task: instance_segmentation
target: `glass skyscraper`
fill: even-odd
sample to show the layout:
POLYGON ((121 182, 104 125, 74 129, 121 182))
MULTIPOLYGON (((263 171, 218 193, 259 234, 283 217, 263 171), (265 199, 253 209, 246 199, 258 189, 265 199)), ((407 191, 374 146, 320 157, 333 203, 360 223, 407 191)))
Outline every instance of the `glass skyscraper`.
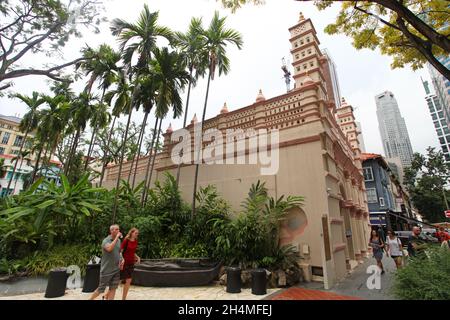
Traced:
POLYGON ((393 93, 389 91, 385 91, 375 97, 377 109, 377 113, 379 128, 382 140, 384 151, 387 158, 400 158, 403 167, 410 167, 413 156, 413 152, 407 128, 404 119, 401 115, 398 105, 393 93))

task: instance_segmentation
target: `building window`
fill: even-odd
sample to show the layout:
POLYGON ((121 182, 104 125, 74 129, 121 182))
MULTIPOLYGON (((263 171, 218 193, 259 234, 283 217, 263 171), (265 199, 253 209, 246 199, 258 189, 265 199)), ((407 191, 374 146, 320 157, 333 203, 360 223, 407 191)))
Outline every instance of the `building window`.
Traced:
POLYGON ((295 57, 298 61, 299 58, 299 54, 296 54, 295 57))
POLYGON ((373 172, 371 167, 364 167, 363 170, 364 177, 365 181, 374 181, 373 172))
POLYGON ((5 150, 5 148, 1 147, 0 148, 0 155, 4 154, 5 150))
POLYGON ((369 188, 366 190, 367 194, 367 199, 368 203, 377 203, 377 196, 376 189, 374 188, 369 188))
POLYGON ((440 129, 435 130, 437 131, 438 136, 442 136, 443 134, 442 130, 440 129))
POLYGON ((5 132, 2 140, 2 144, 8 144, 10 136, 10 133, 9 132, 5 132))
POLYGON ((384 207, 385 206, 385 202, 383 197, 380 197, 379 200, 380 206, 384 207))
POLYGON ((13 145, 17 147, 20 147, 22 145, 23 137, 24 136, 16 136, 16 137, 15 141, 13 145))

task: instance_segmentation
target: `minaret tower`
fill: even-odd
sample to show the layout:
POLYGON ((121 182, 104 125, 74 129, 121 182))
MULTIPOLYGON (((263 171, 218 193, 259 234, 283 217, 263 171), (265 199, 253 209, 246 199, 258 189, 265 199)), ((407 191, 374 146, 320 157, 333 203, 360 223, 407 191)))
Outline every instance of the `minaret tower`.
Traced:
POLYGON ((310 19, 306 19, 301 12, 297 24, 289 29, 291 36, 290 43, 291 41, 292 47, 291 52, 293 56, 292 64, 294 69, 295 89, 300 89, 311 82, 318 83, 322 90, 322 96, 319 98, 327 99, 324 76, 321 67, 322 60, 324 58, 319 48, 320 41, 318 40, 315 29, 310 19))

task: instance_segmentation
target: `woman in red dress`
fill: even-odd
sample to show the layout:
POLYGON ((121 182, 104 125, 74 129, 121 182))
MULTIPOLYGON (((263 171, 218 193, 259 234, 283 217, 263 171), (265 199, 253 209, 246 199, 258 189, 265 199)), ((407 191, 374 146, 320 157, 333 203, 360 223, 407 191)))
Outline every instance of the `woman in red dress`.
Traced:
POLYGON ((138 238, 139 232, 137 228, 132 228, 128 233, 121 245, 121 250, 122 260, 120 268, 121 270, 120 275, 123 285, 124 283, 122 299, 125 301, 131 284, 132 278, 132 272, 133 274, 135 263, 140 264, 140 257, 136 254, 136 250, 138 245, 138 238))

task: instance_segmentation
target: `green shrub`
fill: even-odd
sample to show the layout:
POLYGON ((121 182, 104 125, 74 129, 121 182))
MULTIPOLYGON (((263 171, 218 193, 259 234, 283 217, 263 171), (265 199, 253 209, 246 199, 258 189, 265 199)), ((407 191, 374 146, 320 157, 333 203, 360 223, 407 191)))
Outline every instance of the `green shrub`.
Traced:
POLYGON ((395 296, 401 299, 412 300, 450 300, 450 251, 439 248, 433 248, 427 251, 428 257, 421 257, 411 258, 405 267, 398 270, 395 276, 392 290, 395 296))
POLYGON ((46 275, 51 269, 61 267, 67 267, 71 265, 76 265, 80 267, 82 275, 85 271, 85 266, 92 256, 94 248, 92 245, 62 245, 60 246, 55 246, 51 249, 44 251, 37 251, 32 255, 26 258, 21 261, 23 268, 31 275, 46 275))

